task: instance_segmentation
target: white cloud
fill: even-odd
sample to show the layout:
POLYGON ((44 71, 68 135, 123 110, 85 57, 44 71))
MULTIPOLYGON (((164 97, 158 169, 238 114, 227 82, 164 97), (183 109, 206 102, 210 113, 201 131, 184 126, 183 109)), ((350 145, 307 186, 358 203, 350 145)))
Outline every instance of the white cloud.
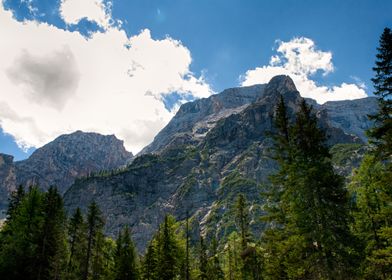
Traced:
POLYGON ((334 100, 341 100, 362 98, 367 96, 363 83, 353 84, 344 83, 333 87, 317 85, 315 81, 311 79, 313 75, 319 72, 325 75, 334 71, 334 67, 332 61, 332 53, 322 51, 317 49, 314 42, 310 38, 299 37, 287 42, 278 41, 277 55, 271 57, 269 65, 262 66, 246 72, 242 79, 242 85, 245 86, 260 83, 267 83, 274 76, 282 74, 290 75, 299 91, 303 97, 307 97, 315 99, 319 104, 334 100))
POLYGON ((186 98, 190 95, 195 98, 206 97, 213 93, 202 77, 197 77, 190 71, 191 55, 188 49, 179 42, 169 37, 161 40, 152 39, 149 29, 129 38, 125 32, 118 27, 109 26, 104 32, 93 33, 90 38, 83 37, 80 33, 63 30, 51 25, 30 21, 19 22, 14 19, 11 11, 6 11, 0 3, 0 38, 8 38, 0 44, 0 83, 1 87, 0 100, 0 125, 5 132, 14 136, 18 144, 23 147, 38 147, 50 141, 61 134, 72 132, 76 130, 93 131, 105 134, 114 134, 125 141, 126 147, 134 152, 138 151, 151 141, 158 131, 164 127, 174 114, 165 109, 163 98, 172 92, 176 92, 186 98))
POLYGON ((104 3, 103 0, 61 0, 60 7, 60 15, 67 24, 78 24, 79 21, 84 18, 97 23, 101 27, 106 29, 110 27, 111 21, 111 16, 110 5, 104 3))

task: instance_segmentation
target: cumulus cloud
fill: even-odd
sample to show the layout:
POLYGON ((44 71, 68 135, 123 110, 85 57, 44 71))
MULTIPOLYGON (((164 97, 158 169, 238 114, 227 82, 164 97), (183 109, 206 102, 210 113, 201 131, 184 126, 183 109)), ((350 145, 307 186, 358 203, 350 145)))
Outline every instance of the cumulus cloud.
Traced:
POLYGON ((339 100, 356 99, 366 97, 365 87, 363 83, 352 84, 344 83, 334 86, 326 86, 318 85, 311 77, 319 72, 324 76, 334 71, 334 67, 332 61, 332 53, 319 50, 316 47, 314 41, 308 38, 301 37, 295 38, 287 42, 278 41, 277 54, 272 56, 269 64, 247 71, 242 78, 242 85, 245 86, 260 83, 267 83, 273 76, 283 74, 290 75, 295 83, 297 88, 303 97, 314 98, 319 104, 334 100, 339 100))
POLYGON ((60 7, 60 15, 63 19, 65 23, 70 24, 78 24, 81 20, 85 18, 90 21, 96 22, 100 27, 107 29, 111 25, 112 19, 111 20, 110 2, 106 4, 101 0, 61 0, 60 7))
POLYGON ((42 57, 38 56, 32 56, 27 50, 23 50, 20 56, 16 58, 12 66, 5 71, 11 82, 18 86, 22 86, 27 98, 36 103, 45 103, 58 109, 62 109, 68 99, 73 96, 77 88, 80 76, 74 56, 68 47, 63 47, 62 49, 54 52, 42 57))
POLYGON ((126 148, 136 153, 152 140, 155 134, 166 125, 173 115, 175 111, 168 111, 163 102, 165 97, 175 92, 179 97, 178 103, 190 98, 206 97, 214 93, 202 77, 195 76, 190 70, 192 60, 190 51, 180 42, 169 37, 159 40, 152 38, 149 30, 144 30, 129 38, 122 28, 110 26, 102 32, 97 32, 86 38, 78 32, 63 30, 51 25, 34 21, 19 22, 14 19, 11 11, 6 11, 0 3, 0 38, 8 38, 0 43, 0 82, 1 86, 0 103, 0 125, 5 132, 14 136, 18 144, 23 147, 38 147, 50 141, 61 134, 77 130, 90 131, 106 134, 114 134, 125 142, 126 148))

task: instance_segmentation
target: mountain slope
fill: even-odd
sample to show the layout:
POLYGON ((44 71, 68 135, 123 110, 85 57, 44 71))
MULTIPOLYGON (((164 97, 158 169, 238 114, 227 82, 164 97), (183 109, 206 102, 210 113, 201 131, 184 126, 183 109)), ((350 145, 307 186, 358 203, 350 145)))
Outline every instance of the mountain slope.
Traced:
MULTIPOLYGON (((291 119, 298 108, 301 98, 291 79, 286 76, 276 76, 267 85, 253 88, 255 96, 250 103, 243 102, 229 114, 223 114, 228 106, 213 106, 212 98, 193 103, 183 105, 178 113, 163 131, 145 151, 152 151, 156 154, 145 154, 138 157, 125 169, 117 173, 104 176, 93 176, 77 180, 64 195, 66 207, 70 213, 78 206, 85 211, 88 204, 94 200, 101 206, 107 222, 106 233, 116 235, 120 227, 126 224, 131 226, 137 246, 142 251, 166 213, 170 213, 180 220, 184 220, 188 211, 195 225, 201 224, 200 230, 208 235, 215 234, 221 237, 226 236, 234 227, 230 212, 233 202, 239 192, 245 193, 252 206, 251 216, 257 218, 261 212, 260 206, 262 202, 259 186, 268 181, 268 175, 276 169, 276 164, 272 159, 270 153, 271 141, 268 135, 273 129, 272 120, 279 97, 283 96, 288 106, 291 119), (194 133, 196 127, 212 116, 216 116, 204 133, 194 133), (202 104, 208 108, 201 108, 202 104), (183 139, 178 141, 170 139, 183 139)), ((339 127, 332 126, 327 112, 318 106, 320 122, 330 136, 329 141, 330 146, 340 143, 362 143, 360 137, 346 132, 339 127)), ((256 233, 261 231, 263 226, 258 223, 252 228, 256 233)), ((217 98, 225 99, 224 95, 217 95, 217 98)), ((196 225, 194 237, 198 234, 196 225)), ((236 92, 241 92, 240 87, 236 92)))

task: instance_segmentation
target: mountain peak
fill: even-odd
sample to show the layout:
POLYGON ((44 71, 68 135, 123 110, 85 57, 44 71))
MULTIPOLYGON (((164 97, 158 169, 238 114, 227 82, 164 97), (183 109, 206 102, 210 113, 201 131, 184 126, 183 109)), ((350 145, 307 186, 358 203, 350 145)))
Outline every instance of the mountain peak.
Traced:
POLYGON ((293 81, 289 76, 285 75, 277 75, 279 76, 274 76, 269 82, 266 87, 266 91, 270 92, 272 91, 276 92, 276 91, 281 94, 283 94, 287 92, 297 92, 297 90, 293 81))

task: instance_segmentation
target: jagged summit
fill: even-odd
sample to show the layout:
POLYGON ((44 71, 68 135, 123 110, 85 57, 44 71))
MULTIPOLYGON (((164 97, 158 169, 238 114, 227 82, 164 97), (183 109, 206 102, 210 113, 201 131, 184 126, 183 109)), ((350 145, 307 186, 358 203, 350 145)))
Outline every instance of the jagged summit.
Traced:
POLYGON ((270 93, 275 92, 277 92, 281 94, 285 94, 289 92, 298 92, 295 85, 293 81, 289 76, 285 75, 279 75, 273 77, 266 86, 266 92, 270 93))

